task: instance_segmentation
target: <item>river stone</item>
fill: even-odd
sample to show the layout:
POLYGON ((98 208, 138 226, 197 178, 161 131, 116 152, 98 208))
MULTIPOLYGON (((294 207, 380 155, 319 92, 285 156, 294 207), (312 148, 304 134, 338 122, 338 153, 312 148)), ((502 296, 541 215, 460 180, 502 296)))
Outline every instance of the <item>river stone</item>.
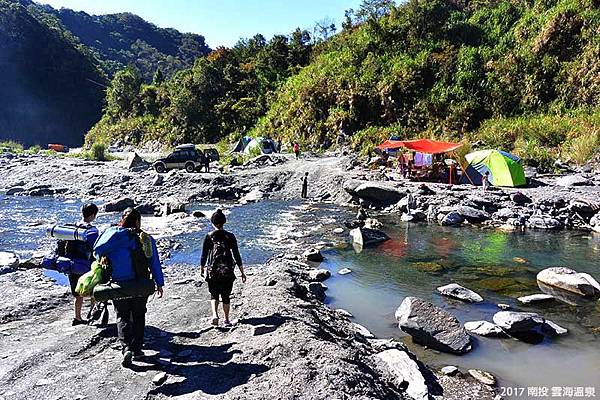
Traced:
POLYGON ((158 372, 154 377, 152 381, 154 385, 160 386, 161 385, 167 380, 167 376, 166 372, 158 372))
POLYGON ((456 354, 463 354, 471 350, 470 337, 455 317, 435 305, 417 297, 406 297, 395 313, 395 317, 399 324, 399 328, 413 337, 414 341, 440 351, 456 354))
POLYGON ((360 324, 356 323, 352 323, 353 326, 357 332, 358 333, 364 337, 368 339, 375 338, 375 337, 367 328, 360 324))
POLYGON ((362 199, 365 199, 376 203, 387 204, 387 205, 396 203, 405 196, 405 192, 384 183, 376 182, 367 182, 361 184, 354 189, 354 193, 351 193, 362 199))
POLYGON ((127 164, 127 168, 131 171, 140 171, 144 170, 148 168, 150 164, 146 161, 141 158, 137 153, 138 152, 134 152, 132 156, 128 159, 127 164))
POLYGON ((556 181, 556 185, 565 187, 580 186, 586 186, 590 184, 590 181, 586 178, 580 175, 569 175, 558 178, 556 181))
POLYGON ((545 320, 544 324, 542 326, 542 331, 547 334, 551 336, 555 336, 564 335, 568 333, 568 330, 549 320, 545 320))
POLYGON ((4 251, 0 252, 0 269, 13 269, 18 267, 19 265, 19 259, 17 255, 15 253, 11 252, 2 252, 4 251))
POLYGON ((353 271, 348 268, 344 268, 340 270, 339 269, 338 274, 343 275, 349 274, 353 271))
POLYGON ((426 400, 430 398, 427 382, 422 372, 419 364, 405 351, 398 349, 389 349, 374 355, 386 365, 388 370, 394 377, 398 387, 406 387, 406 394, 412 399, 421 400, 426 400))
POLYGON ((326 286, 319 282, 312 282, 308 284, 308 291, 320 301, 324 301, 326 296, 325 291, 327 290, 327 286, 326 286))
POLYGON ((459 369, 455 366, 446 366, 442 368, 441 371, 444 375, 451 376, 452 376, 456 375, 459 371, 459 369))
POLYGON ((119 199, 109 202, 104 205, 104 208, 105 212, 121 212, 130 207, 134 207, 136 202, 132 199, 128 197, 124 197, 119 199))
POLYGON ((350 231, 350 235, 352 238, 354 243, 364 246, 374 245, 385 241, 389 240, 389 236, 383 232, 379 230, 375 229, 363 228, 355 228, 350 231))
POLYGON ((473 369, 469 369, 468 371, 471 376, 480 382, 484 384, 489 386, 493 386, 496 384, 496 380, 494 376, 488 372, 480 370, 473 369))
POLYGON ((333 231, 333 233, 338 234, 342 234, 344 233, 344 229, 340 227, 339 228, 335 228, 333 231))
POLYGON ((308 249, 303 253, 303 257, 308 261, 317 262, 322 262, 324 259, 319 249, 308 249))
POLYGON ((595 298, 600 297, 600 284, 592 277, 589 274, 579 273, 569 268, 563 267, 552 267, 540 271, 537 276, 537 280, 543 284, 570 292, 584 297, 595 298))
POLYGON ((339 308, 341 309, 336 309, 335 312, 339 315, 344 317, 351 318, 353 317, 353 314, 352 314, 346 310, 339 308))
POLYGON ((471 223, 480 223, 490 218, 490 214, 486 212, 472 207, 466 206, 460 206, 456 211, 466 220, 471 223))
POLYGON ((465 329, 469 332, 480 336, 491 337, 495 337, 506 336, 505 332, 501 328, 495 324, 491 323, 487 321, 471 321, 464 324, 465 329))
POLYGON ((156 174, 153 180, 153 186, 162 186, 164 179, 163 175, 159 174, 156 174))
POLYGON ((310 281, 319 282, 323 281, 329 278, 331 275, 330 271, 329 271, 325 269, 315 269, 308 272, 309 279, 310 281))
POLYGON ((515 192, 510 195, 510 199, 517 205, 522 206, 526 204, 528 204, 532 202, 531 198, 525 195, 521 192, 515 192))
POLYGON ((6 195, 11 196, 9 195, 14 195, 21 192, 25 191, 25 188, 21 187, 11 187, 6 191, 6 195))
POLYGON ((441 223, 442 226, 453 226, 458 225, 464 222, 464 218, 461 214, 456 211, 451 211, 442 218, 441 223))
POLYGON ((499 311, 493 317, 494 323, 510 334, 528 332, 541 326, 544 322, 544 318, 535 313, 508 311, 499 311))
POLYGON ((483 302, 483 299, 480 295, 473 291, 455 283, 453 283, 443 286, 437 288, 437 291, 443 295, 471 303, 483 302))
POLYGON ((534 229, 558 230, 563 228, 563 224, 557 219, 552 217, 546 216, 533 216, 529 218, 527 223, 527 227, 534 229))
POLYGON ((534 295, 523 296, 516 299, 522 304, 526 305, 535 303, 539 303, 552 301, 556 298, 554 296, 547 294, 532 294, 534 295))

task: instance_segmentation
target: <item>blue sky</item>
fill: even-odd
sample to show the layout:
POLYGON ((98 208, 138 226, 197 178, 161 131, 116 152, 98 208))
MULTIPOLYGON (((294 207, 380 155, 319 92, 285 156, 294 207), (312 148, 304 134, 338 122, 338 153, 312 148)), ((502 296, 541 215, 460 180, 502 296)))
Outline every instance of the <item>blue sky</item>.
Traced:
POLYGON ((257 33, 262 33, 267 39, 276 34, 288 34, 297 27, 305 28, 311 31, 316 22, 328 17, 334 21, 339 30, 346 9, 352 8, 356 10, 362 0, 157 0, 36 0, 58 8, 64 7, 93 14, 102 14, 122 12, 131 12, 161 27, 172 27, 184 32, 194 32, 205 36, 207 44, 213 48, 220 45, 231 46, 241 37, 250 37, 257 33))

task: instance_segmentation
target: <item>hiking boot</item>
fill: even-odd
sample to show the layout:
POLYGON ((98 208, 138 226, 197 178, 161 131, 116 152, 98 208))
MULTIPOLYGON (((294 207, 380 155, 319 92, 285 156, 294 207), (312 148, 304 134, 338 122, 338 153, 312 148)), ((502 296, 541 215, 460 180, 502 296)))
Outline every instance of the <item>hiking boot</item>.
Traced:
POLYGON ((233 326, 231 322, 229 320, 225 320, 223 324, 224 327, 228 328, 233 326))
POLYGON ((219 322, 219 318, 218 317, 214 317, 212 320, 211 324, 214 326, 218 326, 219 322))
POLYGON ((73 319, 72 324, 72 326, 75 326, 88 324, 88 321, 81 319, 73 319))
POLYGON ((129 350, 127 350, 123 353, 123 357, 121 365, 126 368, 132 366, 133 352, 129 350))
POLYGON ((144 352, 142 350, 138 350, 138 351, 133 352, 133 360, 136 361, 142 361, 145 356, 144 352))

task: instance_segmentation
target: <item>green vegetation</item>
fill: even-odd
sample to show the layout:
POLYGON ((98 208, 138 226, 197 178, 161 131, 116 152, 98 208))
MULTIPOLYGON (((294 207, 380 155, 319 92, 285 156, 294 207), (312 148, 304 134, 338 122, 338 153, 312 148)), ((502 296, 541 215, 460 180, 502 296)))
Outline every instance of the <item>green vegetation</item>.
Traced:
POLYGON ((0 141, 0 149, 11 153, 19 153, 23 152, 23 145, 20 143, 10 140, 6 141, 0 141))
POLYGON ((91 158, 96 161, 105 161, 106 159, 106 147, 107 146, 102 143, 94 143, 91 147, 90 151, 91 153, 91 158))

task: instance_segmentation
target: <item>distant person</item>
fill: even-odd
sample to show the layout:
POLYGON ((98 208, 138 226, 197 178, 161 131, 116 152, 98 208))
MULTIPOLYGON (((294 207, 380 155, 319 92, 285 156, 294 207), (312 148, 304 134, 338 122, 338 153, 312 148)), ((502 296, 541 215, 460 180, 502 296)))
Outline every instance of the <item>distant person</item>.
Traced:
MULTIPOLYGON (((94 247, 96 257, 107 257, 112 268, 111 280, 117 283, 136 279, 136 267, 133 262, 133 252, 141 245, 147 254, 146 245, 151 253, 150 270, 151 276, 155 283, 159 299, 163 294, 164 279, 155 239, 141 231, 141 214, 133 208, 128 208, 123 213, 119 225, 106 230, 98 239, 94 247)), ((113 301, 117 316, 117 323, 118 337, 122 344, 122 365, 126 367, 130 366, 132 361, 142 359, 144 355, 142 350, 144 339, 145 320, 147 296, 116 300, 113 301)))
POLYGON ((482 179, 482 189, 485 193, 487 191, 490 185, 489 178, 489 172, 487 171, 485 172, 484 173, 482 179))
POLYGON ((210 171, 210 157, 206 155, 204 157, 204 164, 205 170, 208 174, 210 171))
POLYGON ((72 326, 89 323, 82 318, 81 314, 83 303, 83 297, 78 294, 75 289, 78 281, 81 276, 91 270, 91 265, 94 260, 93 251, 93 246, 98 236, 98 230, 91 224, 96 218, 98 211, 98 207, 92 203, 87 203, 81 208, 82 218, 75 225, 80 228, 88 230, 92 233, 86 236, 86 241, 72 240, 59 240, 57 246, 56 254, 61 257, 68 258, 72 263, 71 271, 68 273, 68 277, 72 294, 75 298, 74 305, 74 318, 72 322, 72 326))
POLYGON ((240 271, 242 282, 246 282, 246 276, 244 272, 242 261, 236 238, 234 234, 225 230, 226 216, 219 208, 211 217, 211 222, 216 229, 205 236, 200 263, 201 267, 201 274, 206 280, 211 299, 212 321, 213 326, 219 326, 219 318, 218 311, 219 301, 221 299, 224 316, 224 327, 231 327, 230 316, 230 297, 233 287, 233 283, 236 278, 234 270, 236 263, 240 271))
POLYGON ((300 154, 300 148, 298 143, 296 141, 293 146, 293 151, 295 155, 296 159, 298 159, 300 154))
POLYGON ((309 196, 307 196, 308 186, 308 172, 305 172, 305 174, 303 178, 301 178, 302 182, 301 198, 305 199, 309 196))

